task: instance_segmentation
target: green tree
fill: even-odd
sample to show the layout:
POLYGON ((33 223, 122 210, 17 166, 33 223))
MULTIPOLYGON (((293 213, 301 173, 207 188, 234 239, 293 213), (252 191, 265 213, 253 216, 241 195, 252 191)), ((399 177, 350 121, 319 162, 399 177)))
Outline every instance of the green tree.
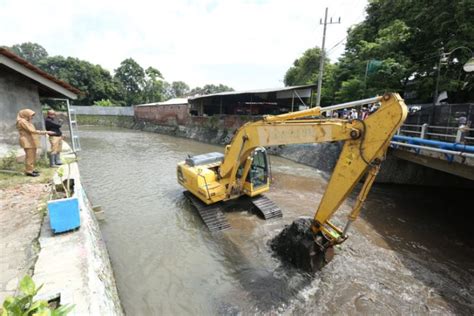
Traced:
POLYGON ((171 83, 172 90, 175 97, 182 97, 189 93, 190 92, 190 88, 185 82, 181 81, 175 81, 171 83))
MULTIPOLYGON (((331 99, 331 92, 335 101, 341 102, 391 91, 403 93, 407 91, 416 92, 417 97, 415 102, 431 102, 435 85, 436 67, 440 57, 440 49, 449 52, 458 47, 463 46, 474 50, 474 6, 472 0, 461 1, 439 0, 435 1, 423 0, 416 1, 406 0, 370 0, 366 10, 367 14, 365 20, 348 31, 345 52, 333 68, 333 72, 325 72, 323 83, 322 103, 326 105, 325 98, 331 99), (367 66, 370 60, 381 61, 375 72, 367 71, 367 66), (333 86, 331 90, 331 79, 333 86), (327 78, 328 73, 331 77, 327 78)), ((462 66, 471 56, 468 50, 458 49, 451 55, 447 64, 442 65, 439 91, 447 90, 452 102, 474 101, 474 73, 464 73, 462 66)), ((307 50, 285 74, 285 84, 292 85, 316 82, 318 64, 319 50, 313 51, 307 50)))
POLYGON ((341 83, 340 89, 337 91, 336 96, 338 100, 345 101, 358 99, 362 99, 365 92, 365 86, 363 81, 359 78, 352 78, 350 79, 345 81, 341 83))
POLYGON ((67 82, 82 91, 84 94, 79 96, 76 102, 88 105, 92 104, 96 101, 104 99, 110 99, 115 103, 121 103, 116 101, 122 98, 118 89, 117 84, 113 80, 110 72, 99 65, 94 65, 86 61, 71 57, 65 58, 61 56, 54 56, 41 60, 38 65, 42 69, 56 77, 67 82))
MULTIPOLYGON (((390 90, 400 92, 415 90, 418 96, 417 101, 430 102, 434 88, 436 72, 435 66, 439 59, 439 51, 443 48, 446 53, 459 46, 474 48, 474 21, 472 17, 474 13, 474 6, 472 1, 454 1, 442 0, 434 1, 422 0, 418 1, 400 0, 395 1, 381 0, 373 0, 368 3, 366 20, 349 31, 347 41, 345 54, 340 61, 336 76, 337 88, 341 88, 343 83, 348 80, 356 79, 364 81, 365 96, 390 90), (382 60, 382 65, 378 71, 365 77, 365 70, 367 62, 372 59, 382 60)), ((471 56, 467 50, 460 50, 450 57, 455 57, 461 62, 448 64, 441 70, 440 91, 447 90, 452 96, 451 101, 474 100, 474 91, 473 75, 462 72, 462 65, 471 56)), ((337 94, 342 98, 342 93, 337 94)))
MULTIPOLYGON (((293 62, 293 66, 289 68, 284 77, 284 84, 287 86, 302 85, 309 84, 313 84, 317 82, 321 52, 320 48, 316 47, 315 48, 311 48, 305 51, 301 57, 297 59, 293 62)), ((327 58, 325 61, 325 66, 330 62, 327 58)))
POLYGON ((146 76, 145 79, 145 84, 142 95, 143 102, 148 103, 164 101, 164 82, 163 77, 161 73, 158 69, 152 67, 148 67, 145 71, 146 76))
POLYGON ((26 42, 27 43, 17 44, 13 45, 10 49, 12 52, 25 59, 34 65, 38 65, 40 61, 44 60, 49 56, 45 48, 40 45, 36 43, 26 42))
MULTIPOLYGON (((321 52, 320 48, 317 47, 311 48, 305 51, 302 56, 294 61, 293 66, 289 68, 284 77, 284 82, 286 86, 304 85, 317 83, 319 75, 319 68, 321 52)), ((321 95, 322 95, 321 101, 323 105, 332 103, 334 99, 334 83, 333 76, 335 65, 331 64, 328 58, 325 58, 325 65, 323 77, 322 91, 321 95)))
POLYGON ((221 84, 216 85, 212 84, 207 84, 202 87, 196 87, 192 89, 189 93, 191 95, 197 94, 204 95, 217 93, 230 91, 234 91, 235 90, 231 87, 221 84))
POLYGON ((94 101, 94 105, 96 106, 109 107, 114 106, 114 104, 111 100, 107 99, 101 99, 103 100, 94 101))
POLYGON ((121 62, 120 66, 115 70, 114 78, 119 84, 119 88, 121 91, 123 93, 126 105, 129 106, 140 103, 144 100, 142 92, 146 82, 145 79, 145 72, 143 68, 134 60, 132 58, 128 58, 121 62))
POLYGON ((155 80, 164 79, 163 75, 162 74, 159 70, 155 68, 150 66, 145 71, 147 81, 148 79, 155 80))
POLYGON ((387 91, 402 92, 412 71, 412 66, 410 60, 406 57, 404 52, 405 44, 410 38, 411 34, 410 30, 403 21, 396 19, 386 25, 381 27, 369 37, 368 34, 369 30, 365 29, 365 25, 362 23, 349 32, 346 48, 346 52, 339 62, 335 72, 336 92, 336 100, 341 102, 366 97, 370 95, 381 94, 387 91), (377 67, 370 67, 376 64, 377 67))
POLYGON ((175 97, 174 91, 171 84, 165 81, 164 80, 162 86, 163 100, 167 100, 171 99, 175 97))
POLYGON ((223 92, 233 91, 235 90, 231 87, 221 84, 216 85, 212 84, 207 84, 203 86, 203 90, 208 94, 218 93, 223 92))

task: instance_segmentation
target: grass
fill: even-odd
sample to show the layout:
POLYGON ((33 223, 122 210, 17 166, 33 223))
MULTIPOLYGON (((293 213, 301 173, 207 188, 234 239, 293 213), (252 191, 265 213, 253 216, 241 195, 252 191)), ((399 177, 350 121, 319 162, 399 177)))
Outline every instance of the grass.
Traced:
POLYGON ((4 189, 10 187, 30 183, 49 183, 54 175, 55 169, 49 167, 49 163, 46 158, 42 157, 36 164, 36 168, 40 173, 40 177, 29 177, 24 175, 24 163, 18 163, 13 152, 8 155, 0 160, 0 189, 4 189))

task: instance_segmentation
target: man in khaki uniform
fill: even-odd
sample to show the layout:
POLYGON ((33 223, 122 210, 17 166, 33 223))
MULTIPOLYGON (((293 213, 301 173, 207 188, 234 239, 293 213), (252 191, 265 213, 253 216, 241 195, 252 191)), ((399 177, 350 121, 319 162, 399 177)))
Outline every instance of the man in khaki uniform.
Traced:
POLYGON ((40 145, 38 135, 46 135, 51 133, 47 131, 40 131, 36 129, 32 122, 35 112, 30 109, 24 109, 19 111, 17 118, 16 126, 19 132, 19 140, 20 146, 24 149, 25 153, 25 175, 35 177, 39 176, 39 172, 35 171, 34 168, 36 160, 36 155, 37 149, 40 145))
POLYGON ((53 167, 57 165, 62 165, 60 158, 60 154, 62 150, 62 142, 63 138, 62 133, 60 129, 62 125, 62 121, 56 120, 56 114, 54 110, 48 110, 46 119, 45 120, 45 126, 47 131, 53 132, 53 134, 50 134, 49 139, 51 146, 51 150, 49 158, 50 158, 50 166, 53 167))

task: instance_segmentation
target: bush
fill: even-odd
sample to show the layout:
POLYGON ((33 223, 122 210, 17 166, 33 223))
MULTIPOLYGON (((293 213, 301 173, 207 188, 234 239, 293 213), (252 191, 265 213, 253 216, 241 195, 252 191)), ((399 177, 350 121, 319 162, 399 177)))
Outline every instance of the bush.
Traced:
POLYGON ((20 290, 21 294, 15 297, 11 296, 7 297, 3 303, 3 310, 1 316, 28 316, 32 315, 39 316, 61 316, 66 315, 75 307, 66 305, 51 309, 47 301, 41 300, 34 301, 33 299, 41 288, 42 285, 37 288, 30 276, 26 275, 20 282, 20 290))
POLYGON ((113 102, 111 100, 107 99, 102 99, 98 101, 94 101, 94 105, 96 106, 109 107, 114 106, 113 102))
POLYGON ((0 169, 3 170, 16 170, 17 163, 16 158, 16 153, 13 149, 12 151, 9 151, 8 155, 4 157, 0 160, 0 169))

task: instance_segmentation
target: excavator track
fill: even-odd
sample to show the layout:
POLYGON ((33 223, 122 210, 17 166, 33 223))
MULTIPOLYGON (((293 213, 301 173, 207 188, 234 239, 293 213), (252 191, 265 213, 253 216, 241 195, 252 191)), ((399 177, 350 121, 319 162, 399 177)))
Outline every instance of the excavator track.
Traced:
POLYGON ((266 220, 279 217, 282 217, 282 212, 278 205, 277 205, 271 200, 265 196, 264 195, 260 195, 251 199, 252 204, 260 211, 264 218, 266 220))
POLYGON ((219 205, 214 204, 210 205, 207 205, 194 196, 190 191, 183 192, 186 197, 197 210, 201 218, 211 232, 216 232, 226 230, 231 227, 227 220, 225 215, 219 205))

